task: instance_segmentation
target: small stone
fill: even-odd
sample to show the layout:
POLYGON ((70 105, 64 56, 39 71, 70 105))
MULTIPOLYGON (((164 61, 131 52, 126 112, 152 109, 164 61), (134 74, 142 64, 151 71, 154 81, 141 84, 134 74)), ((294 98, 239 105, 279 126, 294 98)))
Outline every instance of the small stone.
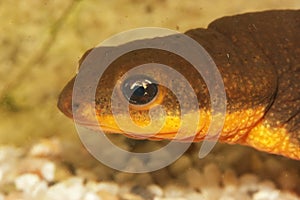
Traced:
POLYGON ((212 163, 207 165, 204 167, 204 173, 203 171, 206 180, 205 185, 208 186, 215 187, 219 187, 219 186, 221 182, 221 173, 219 169, 216 164, 212 163))
POLYGON ((157 185, 153 184, 150 185, 146 188, 153 194, 157 197, 162 197, 164 193, 162 189, 162 188, 157 185))
POLYGON ((145 167, 145 163, 142 163, 144 162, 136 157, 131 158, 129 161, 126 161, 126 166, 125 171, 136 172, 140 170, 140 169, 144 169, 145 167))
POLYGON ((287 171, 288 170, 281 172, 281 173, 278 178, 278 182, 280 185, 282 189, 288 190, 292 190, 299 186, 299 178, 300 180, 299 174, 295 171, 297 170, 291 170, 287 171))
POLYGON ((54 176, 54 181, 59 182, 67 179, 71 177, 72 176, 73 176, 71 172, 65 165, 59 164, 55 166, 57 167, 56 168, 54 176))
POLYGON ((235 173, 232 169, 229 169, 225 170, 225 171, 222 177, 222 180, 224 187, 237 187, 238 183, 238 179, 235 173))
POLYGON ((65 199, 80 200, 83 198, 85 191, 85 189, 83 185, 83 179, 82 179, 78 177, 73 177, 61 182, 56 184, 50 187, 48 191, 46 193, 46 199, 57 200, 65 199))
POLYGON ((134 178, 133 182, 139 183, 140 186, 146 186, 152 183, 153 183, 152 177, 151 177, 149 173, 144 173, 140 174, 136 174, 135 176, 135 180, 134 178))
POLYGON ((121 196, 124 194, 132 193, 130 192, 132 188, 133 186, 134 188, 134 183, 130 182, 129 182, 125 184, 122 184, 122 185, 119 190, 119 193, 117 193, 121 196))
POLYGON ((274 190, 276 188, 275 184, 271 181, 267 180, 264 181, 259 183, 258 186, 260 190, 274 190))
POLYGON ((23 195, 24 196, 21 192, 15 192, 11 193, 6 196, 5 195, 5 200, 23 200, 24 199, 23 195))
POLYGON ((159 153, 160 154, 155 154, 154 153, 155 157, 154 156, 150 157, 150 159, 149 163, 147 163, 148 168, 154 171, 155 170, 161 169, 167 166, 166 162, 161 162, 164 161, 170 160, 171 155, 170 154, 167 150, 161 149, 159 153))
POLYGON ((186 194, 185 199, 188 200, 206 200, 204 196, 200 193, 196 192, 190 192, 186 194))
POLYGON ((100 191, 96 194, 98 194, 100 198, 100 200, 119 200, 119 198, 115 195, 105 191, 100 191))
POLYGON ((101 183, 97 184, 97 191, 104 191, 110 193, 114 195, 117 195, 119 191, 120 188, 119 187, 116 183, 110 182, 99 182, 101 183))
POLYGON ((97 178, 96 174, 91 171, 81 168, 77 168, 79 169, 76 169, 76 175, 88 180, 97 180, 97 178))
POLYGON ((283 171, 283 168, 281 163, 280 163, 278 159, 274 159, 273 157, 271 158, 269 158, 265 161, 264 166, 265 167, 264 171, 266 171, 270 177, 277 177, 279 173, 283 171))
POLYGON ((182 156, 174 163, 169 167, 170 171, 174 176, 178 176, 178 174, 180 174, 187 170, 190 166, 191 167, 192 162, 190 158, 188 156, 184 155, 182 156))
POLYGON ((40 182, 40 177, 35 174, 24 174, 16 178, 15 183, 17 189, 28 193, 31 192, 33 187, 40 182))
POLYGON ((239 185, 239 190, 245 193, 252 193, 257 191, 258 189, 258 177, 253 174, 245 174, 241 176, 239 180, 240 184, 239 185))
POLYGON ((38 197, 45 193, 48 188, 47 185, 47 183, 39 178, 40 177, 35 174, 24 174, 16 178, 15 183, 17 189, 25 193, 25 194, 29 194, 33 197, 38 197))
POLYGON ((125 193, 127 194, 123 194, 121 197, 122 200, 145 200, 143 198, 138 195, 129 193, 125 193))
POLYGON ((19 167, 19 173, 29 173, 36 174, 42 178, 50 182, 51 181, 53 181, 55 176, 55 170, 56 168, 54 163, 44 158, 35 158, 29 157, 22 160, 21 159, 21 164, 17 167, 19 167))
POLYGON ((139 185, 134 186, 131 190, 131 193, 141 196, 143 199, 148 200, 152 200, 154 196, 148 189, 139 185))
POLYGON ((258 174, 262 171, 264 167, 264 163, 260 157, 258 155, 254 154, 253 155, 252 154, 250 158, 251 160, 251 168, 253 172, 253 173, 258 174))
POLYGON ((83 198, 83 200, 101 200, 101 197, 98 197, 100 196, 95 193, 91 192, 87 192, 87 194, 86 192, 83 198))
POLYGON ((162 169, 161 169, 157 171, 155 171, 151 173, 152 177, 154 180, 154 182, 159 183, 161 185, 165 185, 169 183, 172 179, 167 169, 168 168, 164 168, 162 169))
POLYGON ((154 200, 188 200, 186 198, 182 197, 170 197, 172 198, 164 197, 155 197, 154 200))
POLYGON ((54 163, 50 162, 46 162, 46 164, 45 162, 41 169, 41 174, 44 178, 45 180, 49 182, 54 180, 55 168, 55 167, 54 163))
POLYGON ((133 175, 132 173, 120 172, 118 173, 114 176, 114 178, 117 183, 122 183, 120 184, 127 182, 129 182, 131 179, 132 181, 133 175))
POLYGON ((278 198, 279 196, 279 191, 277 190, 261 190, 253 194, 253 200, 276 200, 280 198, 278 198))
POLYGON ((191 169, 189 169, 186 173, 186 177, 187 181, 190 186, 191 187, 197 189, 201 189, 205 184, 205 178, 203 174, 197 170, 193 168, 191 169))
POLYGON ((176 185, 169 185, 164 188, 165 197, 172 198, 180 197, 184 197, 184 190, 183 188, 176 185))
POLYGON ((204 197, 204 199, 215 200, 219 200, 219 197, 220 199, 222 193, 222 189, 217 187, 204 187, 201 191, 201 192, 204 197))
POLYGON ((59 156, 61 153, 61 145, 58 139, 57 138, 53 138, 51 139, 42 139, 39 143, 32 145, 34 146, 30 149, 29 154, 31 156, 44 157, 48 157, 59 156))
POLYGON ((281 199, 284 200, 298 200, 300 199, 299 196, 293 193, 289 192, 280 192, 278 199, 281 200, 281 199))

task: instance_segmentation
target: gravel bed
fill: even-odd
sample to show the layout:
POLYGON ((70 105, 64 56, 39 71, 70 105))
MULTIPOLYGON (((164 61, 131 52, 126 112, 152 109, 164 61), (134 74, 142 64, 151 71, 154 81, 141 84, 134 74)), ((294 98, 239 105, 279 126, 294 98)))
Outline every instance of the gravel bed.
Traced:
MULTIPOLYGON (((237 199, 252 200, 300 200, 299 162, 277 156, 269 155, 244 147, 218 144, 213 151, 204 159, 200 160, 197 156, 198 149, 200 144, 193 145, 183 156, 170 166, 154 172, 141 174, 133 174, 121 172, 111 169, 94 160, 79 144, 66 143, 56 138, 43 139, 29 148, 19 148, 11 146, 0 146, 0 200, 39 200, 43 199, 48 200, 144 200, 232 200, 237 199)), ((120 137, 114 140, 120 143, 126 148, 140 151, 142 145, 146 149, 157 148, 160 142, 153 142, 133 141, 120 137)))

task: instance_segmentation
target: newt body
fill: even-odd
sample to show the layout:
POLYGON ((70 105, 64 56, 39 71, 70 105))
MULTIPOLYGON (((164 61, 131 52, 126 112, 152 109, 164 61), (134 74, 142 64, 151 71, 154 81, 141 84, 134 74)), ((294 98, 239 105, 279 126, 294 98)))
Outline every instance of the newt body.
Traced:
MULTIPOLYGON (((287 10, 285 11, 269 11, 254 13, 250 13, 217 19, 209 25, 207 29, 198 29, 190 30, 185 33, 203 46, 213 59, 219 70, 224 83, 227 99, 225 124, 218 141, 233 144, 239 144, 251 146, 259 150, 300 160, 300 36, 300 10, 287 10)), ((203 140, 206 134, 211 118, 209 94, 204 81, 190 63, 177 55, 163 50, 149 48, 132 51, 125 54, 116 59, 108 68, 100 79, 94 100, 86 99, 84 94, 79 102, 75 102, 78 108, 72 112, 72 95, 75 76, 65 87, 60 96, 58 104, 59 109, 68 116, 72 118, 75 111, 81 118, 82 124, 91 127, 99 126, 92 117, 89 110, 92 101, 96 102, 95 108, 98 120, 103 130, 109 133, 122 133, 134 138, 144 138, 142 134, 131 130, 129 134, 119 128, 114 120, 111 108, 111 99, 113 88, 119 84, 120 98, 127 99, 133 105, 129 108, 131 120, 141 126, 149 123, 149 109, 157 105, 163 106, 166 111, 165 123, 160 132, 148 139, 172 139, 178 130, 180 123, 180 107, 173 93, 167 89, 151 83, 152 79, 159 81, 168 79, 168 75, 161 72, 153 71, 151 77, 136 81, 140 83, 147 83, 146 87, 140 85, 137 89, 142 87, 142 92, 147 92, 146 96, 139 93, 134 93, 135 97, 126 97, 126 85, 133 85, 134 81, 127 77, 126 84, 119 79, 129 70, 144 63, 161 63, 171 67, 179 72, 189 81, 197 96, 201 115, 197 135, 192 140, 196 142, 203 140)), ((89 93, 88 85, 83 91, 89 93)), ((88 82, 94 79, 87 77, 88 82)), ((178 90, 185 90, 179 86, 178 90)))

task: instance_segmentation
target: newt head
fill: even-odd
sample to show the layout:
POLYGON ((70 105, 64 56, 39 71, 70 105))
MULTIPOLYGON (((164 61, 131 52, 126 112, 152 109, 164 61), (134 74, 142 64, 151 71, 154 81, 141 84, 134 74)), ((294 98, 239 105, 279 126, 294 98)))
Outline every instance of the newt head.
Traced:
MULTIPOLYGON (((76 91, 80 91, 72 103, 72 97, 74 97, 74 86, 77 76, 74 77, 65 87, 60 96, 58 104, 59 109, 69 117, 73 119, 76 115, 76 123, 94 130, 99 130, 100 126, 102 131, 109 133, 119 133, 135 139, 145 139, 158 140, 165 139, 170 140, 174 139, 182 141, 200 141, 204 139, 216 139, 216 134, 210 138, 206 137, 212 118, 210 94, 205 82, 193 66, 183 58, 175 54, 163 50, 153 49, 140 49, 125 54, 116 59, 104 72, 99 80, 91 68, 91 64, 83 65, 79 70, 85 77, 82 82, 77 84, 82 88, 76 91), (163 64, 170 67, 181 74, 191 87, 192 91, 196 96, 196 106, 191 104, 192 100, 189 94, 187 86, 183 81, 173 77, 171 73, 157 64, 158 63, 163 64), (185 112, 182 116, 182 107, 179 102, 178 95, 185 100, 185 112), (152 63, 146 68, 135 70, 136 66, 152 63), (188 122, 181 131, 181 135, 177 134, 184 120, 188 122), (91 88, 91 82, 98 82, 94 92, 91 88), (165 85, 173 86, 173 88, 165 87, 165 85), (132 69, 133 73, 126 73, 132 69), (114 100, 118 104, 112 105, 114 100), (166 84, 160 85, 161 81, 166 84), (114 113, 112 107, 116 110, 114 113)), ((224 78, 230 101, 226 105, 229 112, 226 114, 224 126, 220 136, 218 139, 220 142, 233 143, 246 143, 246 139, 247 134, 262 118, 269 104, 268 98, 259 99, 255 101, 248 98, 243 100, 244 104, 231 102, 232 96, 240 96, 233 91, 241 89, 241 85, 236 84, 232 85, 232 80, 224 78)), ((80 61, 80 65, 90 52, 88 50, 80 61)), ((265 82, 265 86, 269 87, 273 82, 269 80, 265 82)), ((236 81, 243 83, 242 77, 236 77, 236 81)), ((101 54, 101 48, 92 50, 97 54, 98 50, 101 54)), ((244 91, 255 94, 252 90, 244 91)), ((228 73, 222 73, 226 78, 228 73)), ((262 92, 255 88, 256 92, 262 92)))

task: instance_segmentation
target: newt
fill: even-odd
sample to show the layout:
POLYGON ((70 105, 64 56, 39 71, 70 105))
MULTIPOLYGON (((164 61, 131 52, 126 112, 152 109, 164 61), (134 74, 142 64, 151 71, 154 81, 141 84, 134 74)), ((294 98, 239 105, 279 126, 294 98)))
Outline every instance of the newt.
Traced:
MULTIPOLYGON (((268 11, 249 13, 223 17, 210 23, 207 28, 200 28, 188 30, 185 34, 201 44, 213 59, 223 79, 227 100, 225 122, 218 141, 223 143, 247 145, 264 152, 281 155, 296 160, 300 160, 300 16, 300 10, 274 10, 268 11)), ((135 132, 128 133, 117 126, 111 110, 111 98, 114 86, 119 85, 119 97, 128 102, 131 120, 141 126, 149 123, 149 109, 158 105, 162 106, 166 112, 165 124, 160 131, 147 139, 160 140, 171 140, 177 132, 180 124, 180 107, 173 93, 160 85, 155 84, 153 80, 169 79, 167 74, 153 72, 153 76, 129 77, 120 82, 120 78, 127 71, 137 66, 147 63, 161 63, 171 67, 179 72, 189 81, 197 96, 201 118, 199 122, 199 129, 192 142, 198 142, 204 139, 211 117, 209 93, 201 76, 190 63, 183 58, 173 53, 158 49, 146 48, 125 53, 110 64, 99 81, 94 99, 86 99, 83 94, 81 101, 73 102, 77 109, 72 110, 72 99, 73 87, 76 76, 66 85, 59 96, 58 107, 66 116, 72 118, 75 112, 80 118, 82 126, 95 127, 99 125, 91 118, 90 110, 95 109, 97 120, 105 133, 118 133, 139 139, 143 138, 143 133, 135 132), (92 101, 95 101, 95 108, 90 107, 92 101)), ((90 50, 83 55, 80 61, 81 64, 85 57, 89 54, 90 50)), ((89 91, 88 87, 84 90, 89 91)))

